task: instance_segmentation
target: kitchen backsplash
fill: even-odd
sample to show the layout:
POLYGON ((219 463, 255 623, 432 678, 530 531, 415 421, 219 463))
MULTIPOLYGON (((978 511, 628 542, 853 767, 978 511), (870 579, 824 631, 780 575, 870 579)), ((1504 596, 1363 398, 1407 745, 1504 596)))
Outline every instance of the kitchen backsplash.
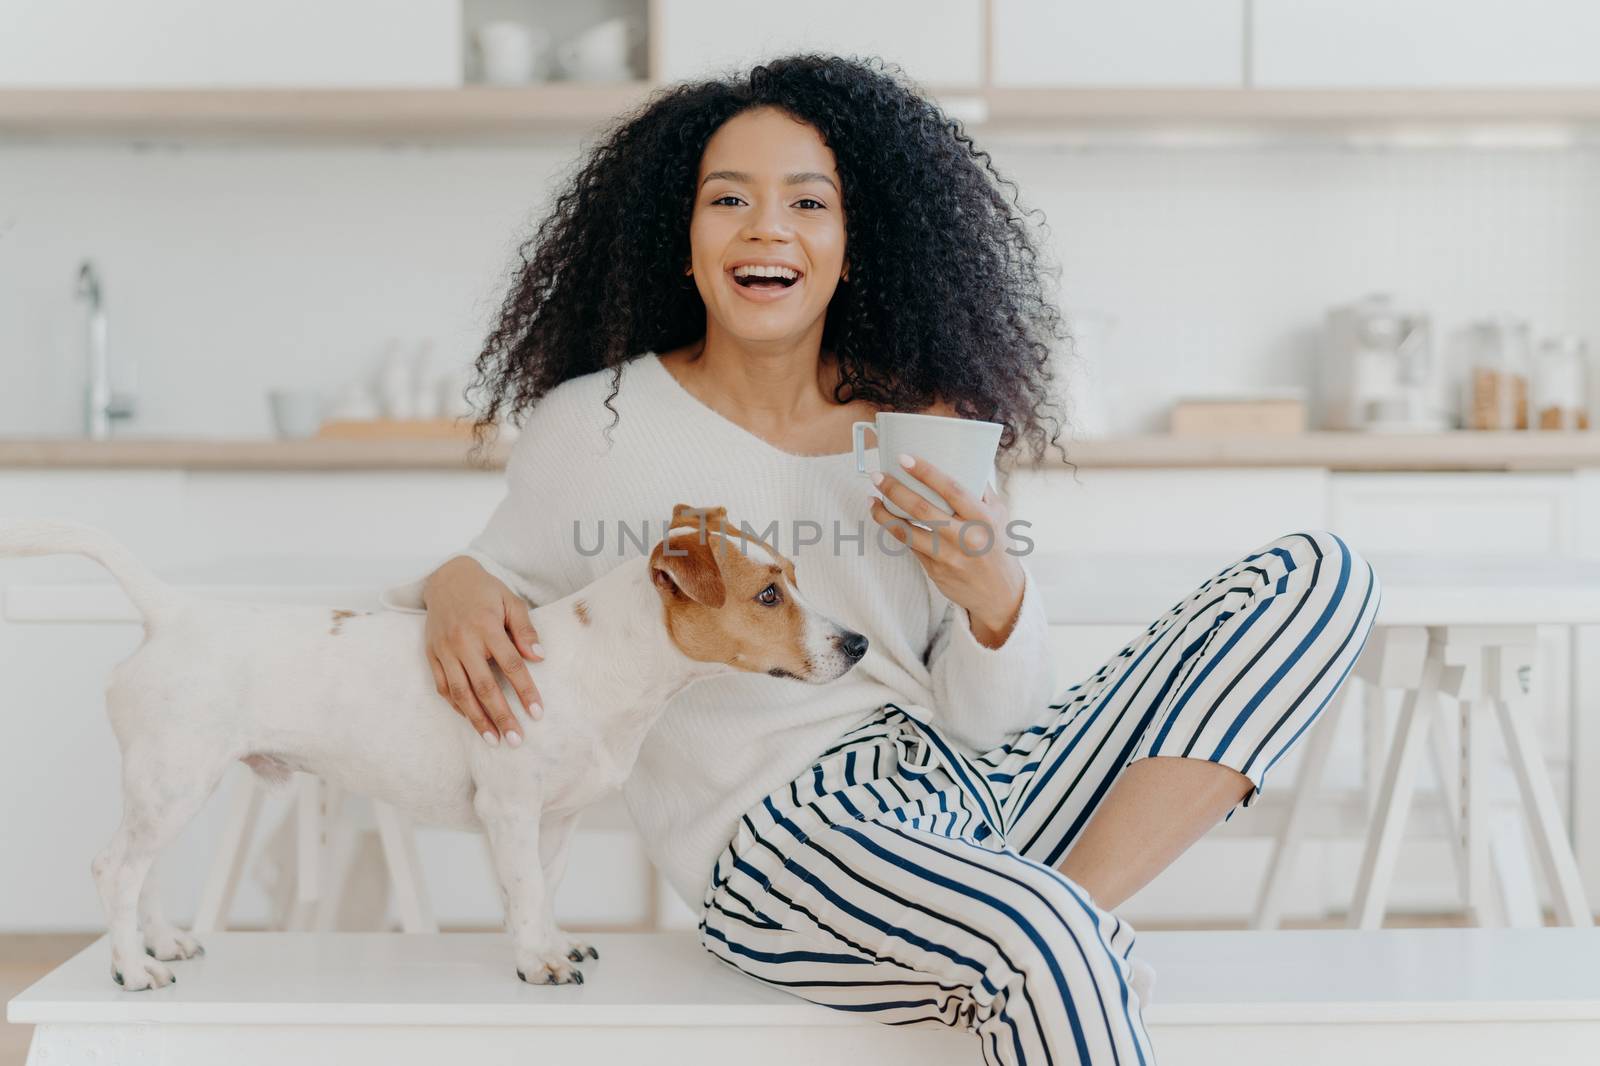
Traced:
MULTIPOLYGON (((579 147, 574 140, 532 147, 426 149, 239 147, 123 148, 100 145, 0 144, 0 434, 81 433, 82 307, 72 296, 79 262, 93 258, 102 278, 113 359, 136 359, 138 417, 118 435, 270 435, 269 389, 337 387, 352 376, 374 372, 387 345, 431 342, 441 368, 468 365, 496 309, 507 268, 579 147)), ((1282 144, 1180 148, 1045 145, 980 135, 979 142, 1049 225, 1044 239, 1063 272, 1060 299, 1077 317, 1088 367, 1080 420, 1110 432, 1159 429, 1175 396, 1312 385, 1318 333, 1326 308, 1381 289, 1430 314, 1439 337, 1486 313, 1514 313, 1530 319, 1536 336, 1569 330, 1589 337, 1591 359, 1600 364, 1600 148, 1414 149, 1282 144)))

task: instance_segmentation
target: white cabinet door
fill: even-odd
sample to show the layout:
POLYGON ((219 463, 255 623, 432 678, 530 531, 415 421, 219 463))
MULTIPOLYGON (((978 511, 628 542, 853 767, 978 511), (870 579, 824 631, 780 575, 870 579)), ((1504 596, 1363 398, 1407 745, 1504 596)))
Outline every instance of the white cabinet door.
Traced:
POLYGON ((993 83, 1008 87, 1081 86, 1192 86, 1241 87, 1244 73, 1243 43, 1245 23, 1243 0, 1057 0, 994 0, 993 83))
POLYGON ((1086 554, 1140 554, 1213 558, 1218 568, 1286 533, 1327 527, 1327 471, 1320 468, 1244 469, 1081 469, 1075 474, 1066 468, 1046 467, 1016 470, 1007 491, 1009 516, 1032 524, 1018 530, 1036 543, 1032 551, 1086 554))
POLYGON ((927 88, 950 86, 976 87, 981 81, 982 4, 977 0, 812 0, 807 4, 748 3, 732 6, 712 0, 659 0, 658 79, 667 82, 739 71, 759 60, 802 51, 878 57, 901 66, 907 76, 927 88))
POLYGON ((0 87, 445 87, 461 85, 461 17, 459 0, 161 0, 0 0, 0 87))
POLYGON ((1253 83, 1259 87, 1475 87, 1600 85, 1600 4, 1582 0, 1254 0, 1252 33, 1253 83))
POLYGON ((1361 550, 1376 555, 1526 556, 1530 557, 1573 555, 1573 475, 1562 473, 1351 473, 1333 475, 1330 507, 1335 530, 1361 550))

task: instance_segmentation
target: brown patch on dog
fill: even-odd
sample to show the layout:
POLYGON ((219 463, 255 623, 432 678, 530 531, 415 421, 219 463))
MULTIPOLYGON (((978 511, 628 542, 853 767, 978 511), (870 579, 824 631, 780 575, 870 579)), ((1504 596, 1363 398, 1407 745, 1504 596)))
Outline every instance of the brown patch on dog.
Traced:
POLYGON ((684 654, 699 661, 722 662, 745 671, 804 678, 814 671, 805 647, 806 613, 787 590, 792 588, 793 563, 764 542, 727 523, 725 507, 694 508, 682 503, 675 506, 668 533, 651 554, 652 576, 662 596, 668 629, 684 654), (768 586, 776 586, 777 602, 764 604, 760 599, 768 586), (740 550, 739 541, 759 545, 759 551, 740 550), (674 532, 679 525, 693 528, 674 532))
POLYGON ((591 621, 587 603, 581 599, 574 602, 573 608, 576 616, 582 625, 590 625, 591 621))
POLYGON ((357 612, 351 610, 341 609, 332 609, 332 616, 333 622, 332 627, 329 631, 331 635, 337 635, 340 630, 340 626, 345 619, 356 616, 357 612))

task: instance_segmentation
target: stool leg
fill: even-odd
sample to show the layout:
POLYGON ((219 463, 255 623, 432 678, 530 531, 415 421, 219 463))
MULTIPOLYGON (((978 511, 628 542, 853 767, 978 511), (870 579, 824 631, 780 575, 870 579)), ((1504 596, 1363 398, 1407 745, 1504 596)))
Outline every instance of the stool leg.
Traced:
POLYGON ((1556 800, 1539 747, 1521 717, 1503 697, 1493 699, 1533 833, 1535 847, 1551 889, 1558 918, 1562 924, 1585 927, 1594 926, 1593 916, 1586 899, 1575 857, 1561 821, 1556 800))
POLYGON ((1470 919, 1479 926, 1492 927, 1504 924, 1490 879, 1490 790, 1492 767, 1489 746, 1492 710, 1483 699, 1463 699, 1460 704, 1460 734, 1459 819, 1463 857, 1461 891, 1470 919))
POLYGON ((337 928, 339 908, 351 870, 356 844, 356 829, 351 819, 345 815, 346 795, 338 786, 327 784, 324 793, 324 822, 328 843, 324 856, 324 874, 321 894, 313 920, 313 928, 317 931, 333 931, 337 928))
POLYGON ((237 774, 229 803, 229 810, 217 851, 208 873, 191 931, 197 936, 224 928, 244 867, 260 810, 262 787, 252 771, 246 770, 237 774))
POLYGON ((438 933, 420 876, 420 867, 415 848, 415 841, 411 828, 389 804, 373 799, 373 809, 396 894, 396 901, 404 931, 408 933, 438 933))
POLYGON ((1500 909, 1507 925, 1517 928, 1542 927, 1543 920, 1521 821, 1513 811, 1499 810, 1494 813, 1490 833, 1490 855, 1494 882, 1499 891, 1500 909))
POLYGON ((1379 794, 1386 755, 1389 750, 1390 740, 1387 729, 1389 718, 1386 689, 1363 679, 1362 772, 1363 796, 1366 817, 1370 820, 1377 814, 1379 794))
POLYGON ((1252 920, 1252 929, 1276 929, 1281 921, 1284 896, 1305 831, 1306 822, 1319 790, 1340 720, 1344 717, 1346 705, 1353 699, 1355 685, 1346 685, 1313 728, 1306 740, 1305 752, 1288 811, 1274 843, 1272 855, 1252 920))
POLYGON ((1418 767, 1437 708, 1437 689, 1441 662, 1436 655, 1430 653, 1417 688, 1406 691, 1380 794, 1376 817, 1371 825, 1361 864, 1348 922, 1354 928, 1375 929, 1380 926, 1406 817, 1414 790, 1418 767))
POLYGON ((326 842, 325 815, 325 785, 321 778, 310 774, 304 774, 298 784, 297 796, 296 861, 296 893, 285 928, 295 932, 313 929, 321 890, 323 849, 326 842))

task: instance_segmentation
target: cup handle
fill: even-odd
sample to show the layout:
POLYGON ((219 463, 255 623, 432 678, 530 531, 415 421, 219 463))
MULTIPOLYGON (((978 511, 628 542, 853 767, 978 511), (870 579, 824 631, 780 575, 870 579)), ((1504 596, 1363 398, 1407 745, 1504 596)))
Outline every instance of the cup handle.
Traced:
POLYGON ((874 421, 858 421, 853 423, 852 430, 852 443, 858 473, 865 474, 869 473, 865 464, 864 434, 870 429, 873 433, 875 442, 878 438, 874 421))

